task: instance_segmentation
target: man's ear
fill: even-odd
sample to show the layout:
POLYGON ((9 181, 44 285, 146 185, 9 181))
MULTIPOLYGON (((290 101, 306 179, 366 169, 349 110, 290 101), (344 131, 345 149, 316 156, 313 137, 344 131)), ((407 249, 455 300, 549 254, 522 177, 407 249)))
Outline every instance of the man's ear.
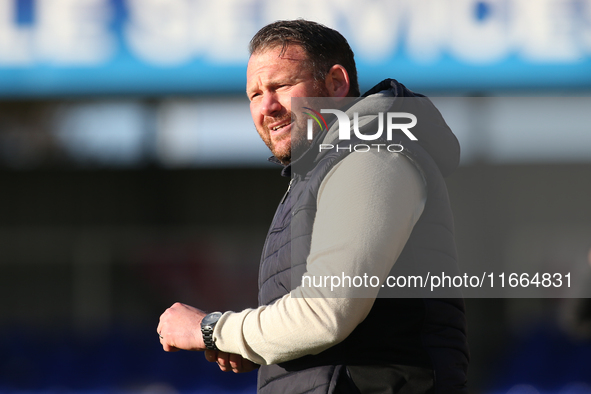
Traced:
POLYGON ((328 72, 325 79, 325 85, 328 91, 329 97, 345 97, 349 94, 350 84, 349 77, 347 72, 345 68, 341 65, 335 63, 328 72))

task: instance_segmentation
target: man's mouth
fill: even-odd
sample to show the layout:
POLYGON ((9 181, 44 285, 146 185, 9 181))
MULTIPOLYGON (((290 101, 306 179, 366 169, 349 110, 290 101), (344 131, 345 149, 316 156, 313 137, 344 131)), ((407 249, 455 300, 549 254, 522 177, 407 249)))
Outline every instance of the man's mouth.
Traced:
POLYGON ((280 124, 272 127, 271 130, 275 132, 280 130, 290 125, 291 123, 291 121, 287 121, 285 122, 280 124))

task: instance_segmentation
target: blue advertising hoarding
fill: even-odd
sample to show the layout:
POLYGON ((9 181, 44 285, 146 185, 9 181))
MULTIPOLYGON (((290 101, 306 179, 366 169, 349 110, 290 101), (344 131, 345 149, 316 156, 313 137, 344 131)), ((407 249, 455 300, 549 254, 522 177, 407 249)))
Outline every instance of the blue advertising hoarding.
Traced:
POLYGON ((396 78, 415 90, 430 89, 484 91, 510 89, 591 89, 591 0, 375 0, 362 2, 347 0, 300 0, 282 1, 260 0, 49 0, 0 0, 0 98, 98 94, 145 94, 149 95, 231 93, 244 93, 248 41, 259 28, 275 20, 301 17, 314 20, 339 30, 347 37, 356 54, 361 88, 368 88, 383 78, 396 78))

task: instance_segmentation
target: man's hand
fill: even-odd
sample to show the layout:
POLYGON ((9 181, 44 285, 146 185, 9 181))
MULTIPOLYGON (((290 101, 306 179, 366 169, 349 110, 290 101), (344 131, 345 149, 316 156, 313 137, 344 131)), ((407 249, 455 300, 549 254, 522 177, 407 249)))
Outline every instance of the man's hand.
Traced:
POLYGON ((228 353, 222 351, 216 350, 205 350, 205 356, 208 362, 216 362, 221 370, 225 372, 230 371, 237 373, 249 372, 259 367, 259 365, 254 363, 251 361, 242 357, 241 355, 228 353))
POLYGON ((202 351, 206 349, 201 332, 201 321, 206 313, 196 308, 180 303, 175 303, 162 314, 157 329, 163 349, 168 352, 181 350, 202 351))

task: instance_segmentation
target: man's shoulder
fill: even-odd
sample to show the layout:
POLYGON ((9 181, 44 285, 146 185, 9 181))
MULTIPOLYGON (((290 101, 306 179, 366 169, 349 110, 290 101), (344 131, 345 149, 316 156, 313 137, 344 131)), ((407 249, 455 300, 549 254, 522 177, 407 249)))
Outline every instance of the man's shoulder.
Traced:
POLYGON ((419 169, 413 161, 406 156, 400 153, 379 152, 375 149, 367 152, 356 152, 352 153, 338 163, 331 169, 322 182, 319 194, 319 198, 327 188, 340 191, 337 195, 355 190, 373 194, 399 187, 411 187, 419 189, 424 189, 426 185, 419 169))
POLYGON ((391 176, 396 176, 396 174, 419 174, 420 172, 416 163, 404 154, 397 152, 390 152, 383 150, 372 149, 366 152, 354 152, 347 156, 333 167, 327 176, 334 176, 337 172, 345 176, 355 177, 368 176, 372 174, 388 174, 391 176))

